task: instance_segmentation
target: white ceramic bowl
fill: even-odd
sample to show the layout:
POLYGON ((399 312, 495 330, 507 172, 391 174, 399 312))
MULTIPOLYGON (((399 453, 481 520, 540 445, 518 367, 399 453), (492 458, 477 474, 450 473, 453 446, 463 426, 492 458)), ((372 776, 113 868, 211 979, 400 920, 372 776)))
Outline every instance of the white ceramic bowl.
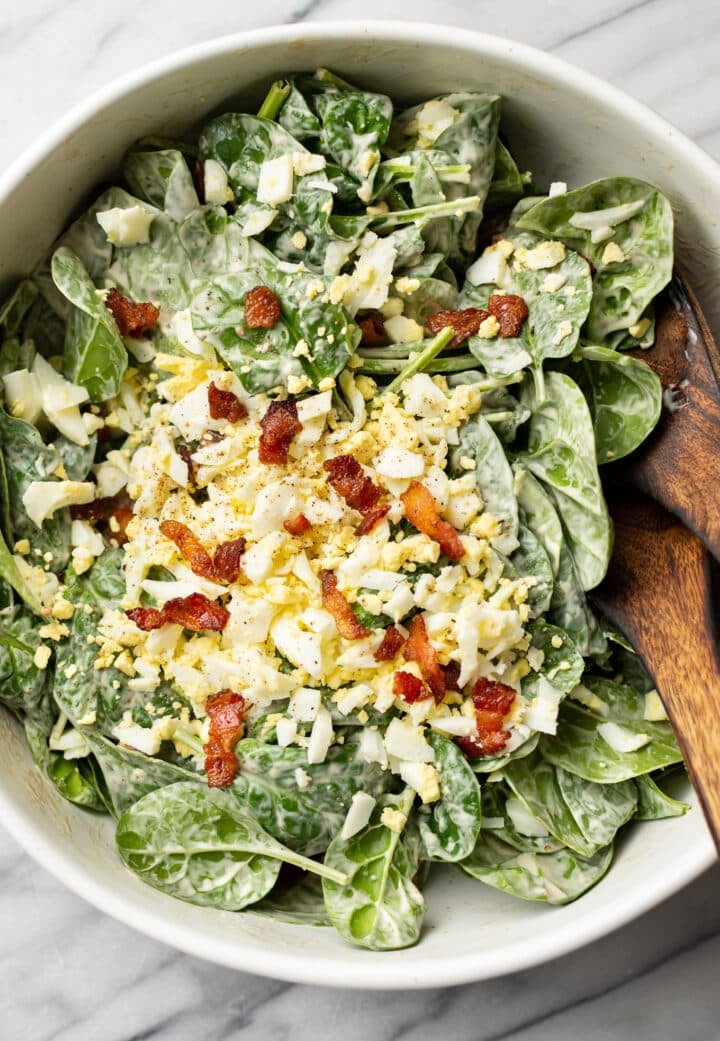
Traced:
MULTIPOLYGON (((494 37, 444 27, 392 22, 284 26, 233 36, 193 47, 134 73, 96 94, 43 136, 0 181, 0 290, 31 269, 94 186, 111 176, 128 144, 149 131, 171 136, 236 103, 252 111, 270 80, 284 73, 324 65, 404 102, 460 87, 490 88, 505 95, 503 125, 522 168, 531 168, 540 183, 563 179, 575 185, 608 174, 636 175, 656 182, 670 195, 677 217, 679 258, 713 319, 720 316, 720 293, 714 301, 706 291, 716 283, 720 250, 720 170, 704 153, 652 112, 605 84, 541 52, 494 37)), ((455 984, 528 968, 595 939, 658 903, 700 873, 713 859, 712 846, 697 808, 685 817, 634 827, 622 842, 608 876, 577 903, 557 909, 517 901, 449 870, 436 872, 428 888, 429 913, 420 943, 410 950, 378 954, 345 946, 332 930, 285 925, 246 914, 232 914, 188 906, 150 889, 125 870, 113 851, 112 823, 64 803, 35 768, 19 727, 0 711, 0 819, 30 854, 77 893, 125 923, 190 953, 242 970, 313 984, 394 989, 455 984)))

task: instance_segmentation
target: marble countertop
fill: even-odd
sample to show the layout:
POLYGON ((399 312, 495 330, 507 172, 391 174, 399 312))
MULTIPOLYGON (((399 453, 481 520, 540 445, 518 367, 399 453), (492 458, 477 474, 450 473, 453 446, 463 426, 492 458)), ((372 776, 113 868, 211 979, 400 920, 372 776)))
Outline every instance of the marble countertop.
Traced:
MULTIPOLYGON (((390 994, 325 990, 276 982, 219 968, 186 956, 131 931, 72 895, 29 858, 3 830, 0 821, 0 1041, 245 1041, 302 1041, 343 1036, 344 1041, 428 1041, 443 1036, 458 1041, 555 1041, 642 1038, 703 1041, 720 1038, 720 989, 717 984, 720 955, 720 866, 713 869, 666 903, 602 941, 544 967, 489 982, 445 990, 390 994)), ((0 169, 70 106, 115 76, 174 49, 240 29, 299 20, 386 16, 449 23, 506 35, 551 51, 605 78, 652 106, 720 159, 720 62, 720 8, 714 0, 599 0, 588 2, 518 0, 507 5, 461 0, 364 0, 361 12, 347 0, 267 0, 260 5, 214 0, 126 0, 119 6, 84 0, 26 0, 0 4, 0 169)))

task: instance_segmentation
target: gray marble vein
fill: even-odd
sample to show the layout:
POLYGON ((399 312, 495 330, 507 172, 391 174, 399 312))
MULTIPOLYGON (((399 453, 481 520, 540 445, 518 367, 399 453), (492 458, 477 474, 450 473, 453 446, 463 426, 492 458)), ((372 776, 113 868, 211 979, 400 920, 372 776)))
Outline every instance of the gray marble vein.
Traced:
MULTIPOLYGON (((646 916, 586 949, 532 971, 465 987, 392 994, 321 989, 289 985, 223 969, 174 951, 106 917, 70 893, 25 855, 0 826, 0 1041, 321 1041, 340 1037, 344 1041, 611 1041, 715 1041, 720 1038, 720 868, 714 869, 646 916)), ((63 112, 114 76, 187 44, 245 28, 305 19, 397 17, 480 29, 532 43, 580 65, 646 101, 720 159, 720 61, 720 6, 713 0, 594 0, 593 4, 567 0, 516 0, 511 4, 471 0, 364 0, 361 8, 347 0, 266 0, 261 5, 223 0, 125 0, 119 7, 90 0, 3 0, 0 11, 0 169, 63 112)))

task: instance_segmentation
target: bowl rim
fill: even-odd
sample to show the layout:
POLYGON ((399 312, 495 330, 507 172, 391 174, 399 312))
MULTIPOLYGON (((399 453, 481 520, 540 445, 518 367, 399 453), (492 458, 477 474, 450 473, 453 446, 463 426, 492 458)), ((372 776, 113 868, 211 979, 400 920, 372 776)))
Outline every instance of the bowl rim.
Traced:
MULTIPOLYGON (((423 972, 421 963, 406 963, 386 955, 355 961, 349 974, 342 959, 305 955, 300 951, 246 949, 234 938, 198 936, 193 926, 184 924, 181 915, 171 922, 162 910, 140 908, 55 846, 42 829, 4 789, 0 779, 0 819, 11 835, 34 859, 72 891, 117 920, 186 953, 235 969, 303 984, 385 990, 449 986, 505 975, 545 963, 601 938, 659 904, 701 874, 716 860, 710 838, 687 847, 671 873, 655 871, 641 893, 619 893, 601 916, 595 910, 565 923, 557 922, 531 945, 520 941, 473 955, 460 951, 432 964, 432 972, 423 972)), ((97 112, 155 78, 234 49, 286 44, 299 36, 319 42, 341 38, 379 39, 388 43, 436 44, 439 35, 446 47, 471 49, 516 64, 599 101, 608 111, 660 138, 679 164, 695 166, 707 177, 720 182, 720 165, 704 150, 649 107, 610 84, 560 58, 511 39, 457 27, 392 19, 289 23, 233 33, 184 47, 111 80, 54 122, 12 162, 0 178, 0 203, 40 163, 97 112)))

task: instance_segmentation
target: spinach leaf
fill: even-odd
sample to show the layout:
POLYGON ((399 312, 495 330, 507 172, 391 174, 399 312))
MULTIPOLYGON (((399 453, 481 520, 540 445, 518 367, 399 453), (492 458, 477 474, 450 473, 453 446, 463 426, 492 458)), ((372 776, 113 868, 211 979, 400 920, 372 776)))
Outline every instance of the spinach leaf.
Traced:
POLYGON ((69 634, 57 647, 53 694, 57 703, 75 726, 96 724, 102 729, 110 731, 122 715, 122 702, 127 686, 127 676, 112 667, 95 671, 94 664, 98 651, 95 641, 98 622, 105 609, 117 606, 124 592, 121 563, 122 551, 115 549, 107 549, 88 572, 78 577, 70 567, 66 575, 67 589, 66 596, 76 608, 68 625, 69 634))
POLYGON ((130 150, 123 160, 122 173, 132 192, 141 199, 166 212, 171 219, 180 222, 200 205, 187 162, 182 152, 175 149, 135 149, 130 150))
POLYGON ((532 754, 538 746, 540 736, 539 732, 533 732, 527 739, 511 751, 497 756, 479 757, 469 761, 474 771, 481 774, 490 774, 499 772, 510 762, 517 758, 522 758, 532 754))
POLYGON ((94 434, 88 438, 88 443, 84 446, 80 446, 70 440, 63 434, 57 433, 53 440, 53 447, 57 450, 68 479, 74 481, 86 481, 94 462, 97 446, 97 435, 94 434))
POLYGON ((0 577, 3 581, 0 590, 0 604, 3 609, 13 604, 12 589, 16 592, 28 607, 37 615, 42 615, 42 605, 35 591, 23 577, 2 533, 0 533, 0 577))
POLYGON ((290 92, 284 102, 276 121, 294 138, 299 141, 320 137, 320 121, 314 113, 305 98, 299 84, 303 78, 293 77, 289 80, 290 86, 290 92))
POLYGON ((517 221, 518 227, 561 239, 582 252, 594 267, 593 296, 587 326, 587 339, 601 345, 613 332, 629 329, 637 323, 648 305, 671 279, 673 259, 673 216, 670 204, 658 189, 644 181, 627 177, 614 177, 597 181, 564 194, 545 199, 528 210, 517 221))
MULTIPOLYGON (((507 388, 501 386, 483 392, 480 412, 491 425, 499 439, 507 446, 513 443, 520 427, 530 418, 531 413, 529 408, 518 400, 507 388)), ((449 385, 456 385, 454 379, 448 379, 449 385)), ((481 380, 469 380, 466 382, 478 382, 481 380)), ((460 377, 470 375, 464 372, 460 377)))
POLYGON ((254 393, 287 384, 289 377, 307 376, 316 388, 324 378, 338 376, 360 339, 360 331, 340 306, 327 302, 307 291, 310 285, 322 281, 316 276, 301 272, 285 272, 279 269, 267 252, 258 247, 253 253, 254 270, 219 276, 207 284, 191 303, 192 319, 195 332, 214 346, 248 391, 254 393), (244 326, 244 299, 247 292, 257 284, 265 284, 278 296, 281 306, 281 318, 272 329, 249 329, 244 326), (308 348, 307 352, 294 353, 301 340, 308 348))
POLYGON ((459 444, 451 450, 449 466, 454 476, 467 472, 462 467, 460 461, 463 457, 475 458, 477 487, 484 504, 485 511, 497 519, 501 532, 491 540, 493 547, 503 554, 512 553, 518 546, 519 515, 512 471, 503 447, 487 420, 479 413, 466 422, 460 431, 459 444))
POLYGON ((488 192, 486 203, 487 209, 512 205, 524 195, 529 178, 528 174, 521 174, 509 150, 498 137, 496 144, 495 162, 492 179, 488 192))
POLYGON ((491 833, 492 837, 496 838, 520 852, 543 853, 556 852, 564 848, 564 844, 542 827, 541 822, 537 821, 538 827, 531 829, 539 833, 532 835, 521 834, 508 812, 507 803, 514 798, 516 805, 518 801, 510 789, 502 780, 493 780, 493 783, 485 785, 483 792, 483 830, 491 833), (493 823, 493 827, 486 827, 485 821, 493 823), (504 823, 499 827, 495 826, 500 819, 504 823))
POLYGON ((226 791, 204 788, 191 782, 180 782, 159 789, 144 796, 121 816, 117 826, 116 841, 119 853, 125 864, 148 884, 186 902, 226 910, 238 910, 265 897, 275 883, 283 860, 343 884, 345 874, 295 854, 272 838, 252 819, 244 815, 236 799, 226 791))
POLYGON ((440 800, 432 804, 428 815, 421 812, 418 816, 418 825, 425 856, 428 860, 455 861, 464 859, 474 848, 480 830, 482 815, 481 791, 476 777, 465 756, 453 741, 433 731, 428 731, 428 740, 435 753, 434 764, 440 776, 440 800))
POLYGON ((107 813, 107 808, 100 780, 96 772, 96 765, 91 755, 67 761, 62 754, 49 750, 47 736, 43 729, 30 721, 26 721, 25 732, 35 763, 53 784, 63 798, 76 805, 102 813, 107 813))
POLYGON ((177 223, 164 213, 157 212, 149 229, 149 242, 130 247, 116 249, 113 263, 107 274, 123 292, 135 300, 152 301, 171 310, 178 311, 186 308, 191 298, 192 266, 182 243, 180 228, 177 223))
POLYGON ((304 874, 298 879, 286 885, 282 885, 282 876, 270 893, 250 908, 251 913, 291 924, 321 927, 332 926, 325 908, 321 881, 316 875, 304 874))
MULTIPOLYGON (((106 210, 116 208, 128 208, 143 203, 119 187, 111 187, 100 195, 93 203, 67 230, 60 238, 58 245, 72 251, 78 258, 90 277, 94 281, 101 279, 106 273, 112 262, 115 247, 108 239, 106 233, 97 220, 97 214, 106 210)), ((62 317, 67 317, 69 309, 65 303, 65 310, 60 312, 62 317)))
POLYGON ((688 803, 674 799, 661 789, 656 780, 649 773, 635 778, 634 782, 637 788, 638 804, 635 819, 644 821, 683 816, 690 808, 688 803))
POLYGON ((35 284, 29 279, 23 279, 18 284, 15 289, 0 307, 0 341, 16 337, 20 338, 26 318, 38 296, 38 290, 35 284))
POLYGON ((528 452, 519 454, 519 461, 550 489, 563 526, 564 537, 569 548, 583 589, 590 589, 599 584, 606 572, 611 550, 611 525, 603 495, 596 461, 592 422, 586 400, 579 388, 569 377, 556 372, 546 374, 545 398, 535 406, 528 428, 528 452))
POLYGON ((359 90, 340 90, 330 87, 315 95, 314 100, 315 109, 321 121, 320 150, 331 158, 359 184, 367 186, 367 202, 371 196, 372 187, 380 159, 380 148, 386 141, 390 127, 393 109, 392 103, 387 96, 359 90))
POLYGON ((0 634, 0 704, 4 704, 17 715, 27 717, 45 733, 49 734, 55 715, 49 690, 48 672, 35 664, 34 657, 41 642, 38 632, 40 621, 22 605, 3 612, 2 630, 0 634))
POLYGON ((127 352, 112 314, 98 295, 92 280, 75 253, 67 247, 62 247, 53 254, 51 267, 53 280, 57 288, 73 305, 68 320, 65 340, 64 371, 68 379, 86 388, 92 402, 105 401, 117 395, 127 366, 127 352))
POLYGON ((586 676, 582 685, 600 700, 602 713, 589 708, 586 700, 581 704, 578 699, 583 689, 577 690, 561 705, 558 730, 554 737, 544 736, 541 740, 542 753, 547 761, 589 781, 615 783, 627 780, 682 761, 682 756, 669 722, 665 721, 652 722, 644 719, 645 697, 631 688, 609 680, 586 676), (633 751, 619 752, 612 748, 599 733, 598 726, 604 723, 616 723, 635 734, 648 737, 648 743, 633 751))
POLYGON ((63 571, 69 558, 70 517, 68 508, 61 508, 45 520, 39 529, 27 515, 21 499, 32 481, 60 480, 54 474, 61 460, 58 451, 45 445, 39 432, 32 424, 10 416, 0 407, 0 451, 3 457, 5 473, 7 480, 7 501, 13 540, 28 539, 33 549, 52 554, 49 564, 52 571, 58 573, 63 571))
POLYGON ((554 587, 554 579, 551 562, 541 542, 529 527, 525 526, 523 514, 518 530, 519 545, 510 558, 514 570, 518 577, 528 577, 535 580, 535 584, 529 588, 527 601, 531 610, 531 617, 536 618, 544 613, 549 609, 554 587))
POLYGON ((533 533, 541 544, 551 564, 553 576, 557 577, 560 567, 560 559, 563 542, 562 526, 553 502, 541 483, 524 467, 515 461, 512 466, 515 477, 515 491, 525 524, 533 533))
POLYGON ((114 816, 119 817, 143 797, 153 791, 173 783, 194 781, 200 785, 205 785, 205 778, 200 774, 194 775, 191 771, 156 757, 149 756, 129 748, 119 746, 96 732, 85 730, 84 735, 93 752, 106 787, 109 807, 114 816))
POLYGON ((467 875, 516 897, 559 905, 575 900, 599 881, 610 867, 613 851, 610 845, 585 859, 567 848, 546 854, 527 852, 520 853, 488 831, 484 831, 472 855, 458 865, 467 875))
POLYGON ((542 676, 563 694, 567 694, 577 686, 583 674, 585 663, 571 636, 562 629, 541 619, 536 619, 527 627, 531 638, 531 646, 543 652, 543 662, 538 672, 529 674, 522 682, 523 695, 534 694, 537 679, 542 676))
POLYGON ((375 797, 385 790, 388 776, 377 763, 367 764, 358 756, 357 742, 349 737, 344 744, 332 746, 324 763, 308 764, 306 750, 295 746, 282 747, 249 739, 241 740, 236 747, 236 753, 241 763, 241 769, 233 784, 233 791, 242 806, 269 833, 289 847, 308 856, 323 852, 342 825, 354 793, 361 790, 375 797), (307 787, 299 789, 295 775, 300 767, 311 777, 307 787))
POLYGON ((563 540, 560 550, 560 560, 551 602, 551 610, 548 616, 549 621, 568 633, 574 641, 580 653, 584 656, 601 656, 606 653, 607 642, 598 621, 589 604, 583 590, 572 553, 563 540))
POLYGON ((325 855, 326 866, 347 874, 348 882, 342 886, 324 878, 323 889, 326 909, 333 926, 348 942, 374 950, 393 950, 413 945, 418 939, 425 910, 424 898, 412 880, 419 868, 421 849, 418 834, 411 820, 402 831, 393 830, 382 822, 383 811, 389 810, 408 818, 413 806, 414 792, 407 790, 400 795, 386 796, 379 801, 367 826, 360 832, 345 841, 339 833, 332 841, 325 855))
POLYGON ((570 250, 550 268, 535 269, 525 265, 525 252, 539 247, 543 239, 530 233, 512 231, 505 236, 516 248, 508 262, 502 284, 473 284, 469 278, 461 294, 461 307, 474 306, 486 309, 490 296, 499 293, 514 293, 523 297, 528 307, 528 317, 519 337, 487 340, 474 336, 468 342, 468 347, 490 375, 505 376, 532 363, 537 367, 548 359, 566 357, 574 350, 589 311, 592 295, 592 285, 589 265, 580 255, 570 250))
POLYGON ((658 422, 662 407, 662 384, 654 371, 643 361, 606 348, 588 345, 579 347, 567 371, 577 382, 585 394, 592 415, 598 463, 603 464, 626 456, 642 444, 658 422))

